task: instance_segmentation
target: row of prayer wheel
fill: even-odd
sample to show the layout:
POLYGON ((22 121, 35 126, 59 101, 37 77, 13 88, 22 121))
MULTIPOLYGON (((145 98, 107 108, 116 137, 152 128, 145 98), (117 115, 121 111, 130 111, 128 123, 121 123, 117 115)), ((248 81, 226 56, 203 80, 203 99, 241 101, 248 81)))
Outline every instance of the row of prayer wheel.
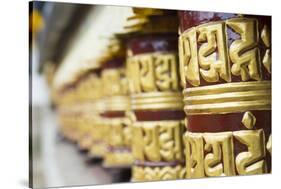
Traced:
POLYGON ((143 181, 242 175, 270 173, 271 169, 271 17, 267 16, 243 15, 239 14, 185 11, 174 11, 153 9, 133 8, 134 16, 128 18, 124 33, 119 33, 113 36, 105 53, 101 55, 94 67, 86 71, 74 82, 61 88, 57 95, 57 100, 60 130, 65 137, 77 143, 80 149, 85 149, 92 158, 103 158, 103 166, 109 168, 129 168, 133 171, 131 181, 143 181))

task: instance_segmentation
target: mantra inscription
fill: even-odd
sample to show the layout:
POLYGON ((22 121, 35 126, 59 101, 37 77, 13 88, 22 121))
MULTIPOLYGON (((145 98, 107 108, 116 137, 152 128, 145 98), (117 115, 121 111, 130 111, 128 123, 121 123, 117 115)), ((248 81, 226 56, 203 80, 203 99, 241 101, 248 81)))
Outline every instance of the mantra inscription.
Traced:
POLYGON ((186 152, 186 174, 187 178, 194 178, 208 176, 230 176, 238 174, 238 175, 257 174, 267 173, 267 168, 265 160, 266 152, 264 131, 260 129, 258 130, 244 130, 232 132, 210 133, 195 133, 187 132, 184 137, 186 152), (240 153, 234 158, 234 147, 233 142, 234 138, 246 146, 248 150, 240 153))
POLYGON ((179 52, 181 72, 181 80, 185 86, 187 82, 193 86, 200 86, 201 83, 200 76, 207 82, 218 82, 221 80, 228 82, 232 82, 232 75, 239 77, 243 81, 256 80, 258 81, 263 80, 262 66, 264 66, 267 72, 271 74, 271 51, 270 53, 271 42, 270 31, 267 25, 263 26, 261 32, 259 29, 259 24, 257 19, 251 18, 240 17, 226 20, 207 23, 189 29, 182 33, 179 38, 179 52), (231 43, 228 35, 228 31, 234 32, 236 37, 231 43), (261 47, 266 49, 264 54, 261 54, 261 47))
POLYGON ((271 120, 263 120, 263 122, 256 119, 272 119, 266 114, 271 112, 271 35, 270 27, 260 19, 240 16, 222 21, 216 21, 203 24, 188 29, 179 35, 179 52, 181 80, 185 87, 183 91, 184 99, 184 109, 187 116, 186 126, 188 131, 184 135, 185 156, 186 168, 186 178, 194 178, 210 176, 224 176, 258 174, 267 173, 271 170, 271 152, 272 148, 271 139, 271 120), (205 116, 209 116, 210 120, 214 120, 209 124, 206 122, 202 125, 205 116), (238 119, 229 116, 243 113, 243 117, 238 119), (253 111, 261 111, 261 117, 255 117, 253 111), (220 125, 224 124, 220 131, 215 131, 216 124, 220 125), (236 127, 233 123, 242 124, 242 128, 236 127), (191 116, 196 116, 197 120, 192 120, 191 116), (192 129, 197 128, 196 132, 190 132, 192 129))
POLYGON ((155 162, 166 161, 183 161, 183 151, 182 134, 184 130, 184 123, 181 121, 170 121, 150 121, 140 122, 138 121, 134 123, 133 128, 133 155, 135 160, 144 161, 151 161, 155 162))
POLYGON ((180 91, 178 72, 178 54, 173 52, 168 53, 148 53, 137 55, 132 56, 128 56, 127 61, 127 75, 130 81, 129 83, 130 91, 133 94, 145 92, 166 91, 180 91))
MULTIPOLYGON (((183 163, 184 162, 183 145, 184 122, 181 120, 159 120, 141 121, 134 118, 132 124, 132 151, 134 162, 132 170, 133 175, 131 180, 136 181, 167 180, 172 179, 184 178, 183 172, 185 171, 183 163)), ((133 111, 145 111, 150 110, 158 112, 161 116, 161 110, 181 110, 183 106, 180 82, 178 60, 178 56, 177 52, 165 52, 144 53, 133 56, 129 49, 127 60, 127 75, 129 82, 129 89, 131 96, 131 106, 133 111)))
POLYGON ((135 161, 132 171, 133 171, 133 181, 140 181, 163 180, 176 179, 185 178, 185 171, 183 163, 184 159, 183 142, 182 133, 184 133, 184 125, 183 121, 175 121, 168 120, 164 121, 147 121, 143 122, 139 121, 136 121, 133 126, 133 138, 132 142, 133 157, 135 161))
MULTIPOLYGON (((226 176, 239 175, 260 174, 268 172, 265 157, 266 159, 266 150, 271 154, 271 134, 266 142, 264 130, 262 129, 258 129, 256 130, 243 130, 231 132, 205 133, 186 132, 184 137, 186 164, 186 178, 195 178, 209 176, 226 176), (244 145, 246 150, 235 154, 235 141, 239 142, 242 145, 244 145)), ((255 124, 256 119, 251 112, 245 112, 243 117, 242 122, 247 129, 252 129, 255 124)))
POLYGON ((122 118, 111 118, 110 121, 110 129, 109 133, 108 144, 113 147, 128 147, 128 149, 131 145, 132 136, 131 129, 131 124, 128 118, 126 117, 122 118))

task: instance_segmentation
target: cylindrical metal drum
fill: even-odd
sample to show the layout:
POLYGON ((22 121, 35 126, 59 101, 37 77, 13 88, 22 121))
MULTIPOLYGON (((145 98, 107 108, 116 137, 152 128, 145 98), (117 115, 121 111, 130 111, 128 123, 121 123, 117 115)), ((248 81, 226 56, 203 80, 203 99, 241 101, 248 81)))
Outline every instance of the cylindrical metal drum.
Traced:
POLYGON ((107 138, 107 151, 104 159, 103 166, 109 168, 130 168, 133 161, 131 151, 131 126, 130 121, 126 114, 130 109, 130 103, 128 93, 128 84, 127 78, 125 72, 125 51, 124 44, 121 39, 116 38, 112 38, 107 50, 107 56, 103 62, 102 79, 104 93, 106 104, 106 110, 103 115, 105 122, 104 127, 107 127, 108 131, 108 136, 102 136, 107 138))
POLYGON ((186 116, 186 132, 184 136, 186 167, 186 178, 193 178, 215 176, 225 176, 259 174, 271 172, 271 17, 265 16, 242 15, 223 13, 179 11, 180 26, 179 49, 181 79, 184 86, 184 109, 186 116))
POLYGON ((133 26, 128 22, 127 28, 133 32, 127 41, 127 73, 129 80, 129 87, 131 98, 131 105, 134 116, 132 116, 133 136, 132 148, 133 152, 134 162, 132 170, 133 174, 132 181, 140 181, 163 180, 184 178, 184 162, 182 137, 184 127, 183 122, 184 116, 179 71, 177 39, 178 20, 176 12, 152 9, 133 9, 135 14, 129 21, 133 21, 133 26))

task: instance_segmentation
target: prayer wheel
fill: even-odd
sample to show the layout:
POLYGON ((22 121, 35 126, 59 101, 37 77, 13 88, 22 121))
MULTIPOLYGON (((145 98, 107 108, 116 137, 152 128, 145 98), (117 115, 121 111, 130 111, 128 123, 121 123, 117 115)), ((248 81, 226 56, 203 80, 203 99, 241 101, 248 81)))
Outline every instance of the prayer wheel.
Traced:
POLYGON ((103 92, 105 99, 106 107, 106 111, 102 114, 104 123, 103 127, 105 127, 107 131, 107 136, 105 135, 102 137, 106 137, 106 141, 107 149, 104 159, 103 166, 107 168, 112 168, 129 169, 133 161, 131 151, 131 127, 130 120, 127 115, 127 113, 130 109, 130 102, 128 92, 128 81, 126 76, 125 65, 125 49, 124 44, 121 39, 114 37, 110 40, 106 56, 103 61, 101 77, 102 77, 103 88, 103 92))
POLYGON ((186 117, 185 125, 187 130, 184 135, 186 178, 193 178, 217 176, 227 176, 271 173, 271 46, 271 17, 267 16, 241 15, 237 14, 205 12, 179 11, 180 32, 179 39, 179 52, 181 80, 183 84, 184 106, 186 117))
POLYGON ((182 136, 184 132, 184 116, 180 81, 178 55, 177 37, 178 27, 177 11, 170 11, 154 9, 146 9, 134 8, 133 11, 135 15, 129 18, 125 28, 130 34, 127 40, 127 75, 129 79, 129 87, 131 102, 132 116, 131 116, 133 132, 132 149, 134 161, 132 169, 132 181, 145 181, 160 180, 179 179, 185 177, 183 146, 182 136))

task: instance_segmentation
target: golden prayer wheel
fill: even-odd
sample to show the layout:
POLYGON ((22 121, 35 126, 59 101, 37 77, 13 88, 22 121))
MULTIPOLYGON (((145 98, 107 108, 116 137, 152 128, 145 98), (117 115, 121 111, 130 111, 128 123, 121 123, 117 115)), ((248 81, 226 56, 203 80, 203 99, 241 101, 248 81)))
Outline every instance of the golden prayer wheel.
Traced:
POLYGON ((114 37, 110 41, 107 51, 107 53, 103 60, 102 71, 101 75, 102 79, 105 102, 105 106, 106 110, 102 115, 104 124, 103 127, 107 130, 107 135, 103 135, 106 139, 107 150, 105 154, 104 159, 103 166, 107 168, 130 168, 133 161, 132 157, 131 148, 131 125, 129 117, 127 116, 127 112, 130 111, 130 103, 128 91, 128 82, 125 70, 125 51, 124 44, 121 39, 114 37))
POLYGON ((135 14, 133 17, 129 18, 126 28, 131 35, 127 38, 127 75, 129 79, 129 87, 131 99, 131 107, 133 112, 132 121, 133 134, 132 147, 134 161, 132 169, 132 181, 141 181, 164 180, 185 178, 183 146, 182 136, 184 132, 184 116, 180 81, 177 42, 178 23, 177 12, 154 9, 133 9, 135 14))
MULTIPOLYGON (((107 148, 105 140, 105 136, 107 135, 107 132, 104 127, 104 120, 102 117, 102 115, 105 110, 105 103, 103 97, 100 96, 98 100, 96 101, 94 106, 95 106, 97 113, 93 118, 92 116, 93 122, 92 128, 91 132, 92 142, 89 152, 89 156, 96 159, 99 158, 103 158, 106 152, 106 148, 107 148)), ((99 84, 100 84, 98 88, 96 88, 96 91, 101 90, 101 78, 99 78, 99 84)))
POLYGON ((78 113, 77 108, 75 108, 75 101, 77 100, 76 93, 75 95, 76 91, 74 84, 69 84, 64 86, 56 93, 59 94, 55 96, 57 96, 58 116, 58 119, 60 127, 61 132, 65 138, 66 138, 73 142, 77 141, 76 132, 77 134, 77 126, 76 128, 77 123, 77 119, 78 113))
POLYGON ((82 99, 83 99, 82 103, 80 100, 81 113, 79 118, 81 119, 79 137, 79 148, 82 150, 86 150, 86 151, 90 150, 91 146, 92 146, 93 140, 92 132, 94 132, 94 125, 96 124, 96 120, 98 115, 97 101, 100 97, 100 93, 96 90, 99 88, 100 84, 99 76, 100 68, 96 68, 96 69, 89 70, 85 73, 83 75, 83 79, 81 79, 80 84, 78 88, 79 91, 79 88, 81 92, 80 93, 82 99))
POLYGON ((60 130, 64 137, 78 144, 79 149, 88 151, 89 156, 95 158, 103 158, 103 166, 122 176, 122 170, 132 169, 132 181, 145 181, 224 176, 245 175, 270 173, 272 169, 271 160, 272 147, 271 142, 271 17, 225 13, 218 13, 191 11, 174 11, 155 9, 133 8, 134 15, 127 19, 124 33, 114 35, 103 56, 92 67, 88 67, 81 71, 73 82, 68 83, 53 94, 58 107, 60 130))
POLYGON ((185 164, 186 178, 194 178, 216 176, 226 176, 271 173, 271 46, 271 17, 267 16, 240 15, 234 14, 202 12, 179 11, 180 22, 179 53, 181 69, 181 79, 184 86, 184 109, 186 116, 186 132, 184 136, 186 166, 185 164))
POLYGON ((61 127, 61 131, 64 136, 74 142, 78 144, 79 149, 83 151, 89 151, 95 139, 92 136, 92 132, 96 124, 96 120, 99 112, 98 101, 101 96, 98 90, 100 83, 99 77, 100 73, 100 69, 98 64, 91 61, 87 64, 87 66, 77 72, 73 80, 60 89, 57 96, 58 105, 59 123, 61 127))

